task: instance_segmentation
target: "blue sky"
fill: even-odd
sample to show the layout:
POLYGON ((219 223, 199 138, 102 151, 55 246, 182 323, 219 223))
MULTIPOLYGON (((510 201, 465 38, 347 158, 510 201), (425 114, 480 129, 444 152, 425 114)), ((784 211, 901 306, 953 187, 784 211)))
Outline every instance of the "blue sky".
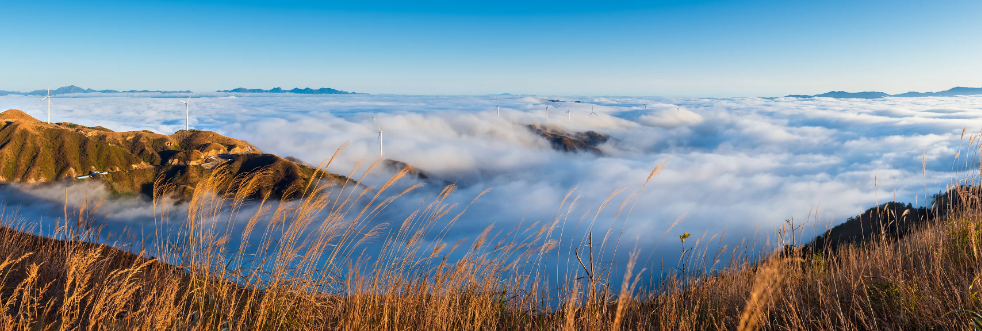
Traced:
POLYGON ((206 91, 238 87, 330 87, 367 93, 446 94, 521 93, 567 95, 760 96, 824 92, 829 90, 932 91, 957 86, 982 86, 982 1, 579 1, 501 1, 482 3, 455 1, 406 2, 396 1, 352 1, 340 3, 311 1, 143 1, 138 3, 103 1, 7 1, 0 4, 0 90, 27 90, 71 84, 100 89, 188 89, 206 91))

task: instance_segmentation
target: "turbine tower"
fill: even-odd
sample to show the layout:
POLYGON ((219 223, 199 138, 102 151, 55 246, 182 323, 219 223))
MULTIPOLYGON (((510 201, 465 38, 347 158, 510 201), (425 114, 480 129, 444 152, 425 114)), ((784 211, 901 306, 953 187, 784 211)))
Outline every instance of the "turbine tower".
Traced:
POLYGON ((571 122, 571 111, 568 109, 566 112, 568 116, 568 122, 572 123, 571 122))
POLYGON ((376 118, 372 115, 373 123, 378 125, 378 135, 380 154, 380 158, 383 158, 383 132, 381 126, 381 125, 376 122, 376 118))
POLYGON ((50 90, 50 86, 49 84, 47 91, 47 95, 39 101, 43 101, 47 100, 47 123, 51 125, 50 115, 51 101, 50 90))
POLYGON ((187 99, 188 100, 183 100, 179 99, 181 102, 185 104, 186 108, 186 131, 189 131, 189 103, 191 96, 194 93, 192 92, 187 99))
POLYGON ((500 117, 500 112, 499 105, 496 104, 496 113, 497 117, 501 118, 500 117))
POLYGON ((546 110, 546 122, 548 122, 549 118, 549 105, 547 105, 546 110))
POLYGON ((594 108, 595 107, 591 106, 591 114, 589 115, 599 116, 596 112, 595 114, 594 108))
POLYGON ((378 128, 379 128, 378 134, 380 154, 380 158, 383 158, 383 131, 380 124, 379 124, 378 128))

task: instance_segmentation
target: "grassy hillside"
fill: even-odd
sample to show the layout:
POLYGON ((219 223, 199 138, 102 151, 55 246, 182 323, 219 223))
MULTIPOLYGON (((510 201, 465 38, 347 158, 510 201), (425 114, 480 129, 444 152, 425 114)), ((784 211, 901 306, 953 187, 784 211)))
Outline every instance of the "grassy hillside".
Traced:
MULTIPOLYGON (((92 176, 85 180, 103 180, 114 193, 121 195, 151 194, 156 180, 162 178, 162 183, 176 186, 175 194, 189 199, 197 183, 219 166, 232 167, 232 177, 255 171, 271 171, 276 175, 268 179, 268 190, 256 194, 270 194, 274 197, 294 197, 298 187, 304 187, 315 175, 315 170, 271 154, 263 154, 259 149, 245 141, 223 136, 214 132, 195 130, 188 131, 182 130, 172 135, 159 134, 148 131, 117 132, 101 127, 88 127, 71 123, 46 124, 19 110, 11 109, 0 114, 0 177, 0 181, 35 183, 77 179, 94 171, 107 173, 92 176)), ((342 178, 331 174, 317 175, 329 180, 342 178)))
POLYGON ((72 129, 58 125, 45 124, 17 110, 9 110, 0 114, 0 123, 4 124, 0 131, 0 181, 41 182, 80 175, 93 170, 117 171, 130 169, 132 165, 138 164, 144 161, 131 154, 126 148, 112 142, 103 135, 86 135, 90 131, 97 131, 92 129, 72 129))

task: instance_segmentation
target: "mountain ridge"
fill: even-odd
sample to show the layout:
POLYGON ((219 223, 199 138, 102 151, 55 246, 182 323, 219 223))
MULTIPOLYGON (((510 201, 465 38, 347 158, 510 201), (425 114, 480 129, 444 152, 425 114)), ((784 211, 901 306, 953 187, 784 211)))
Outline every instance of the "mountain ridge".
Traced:
MULTIPOLYGON (((264 93, 283 94, 287 93, 294 94, 309 94, 313 95, 328 94, 363 94, 365 93, 350 92, 332 88, 319 88, 315 89, 309 88, 295 88, 287 90, 277 87, 268 90, 260 89, 251 89, 240 87, 235 89, 215 91, 221 93, 264 93)), ((109 89, 97 90, 89 88, 84 88, 73 85, 69 85, 50 90, 50 95, 82 94, 93 93, 163 93, 167 94, 188 93, 193 93, 189 90, 177 91, 153 90, 117 90, 109 89)), ((11 91, 0 90, 0 96, 9 95, 48 96, 49 90, 43 89, 27 92, 11 91)))
MULTIPOLYGON (((107 89, 101 90, 96 90, 89 88, 82 88, 74 85, 70 85, 57 88, 50 91, 50 95, 81 94, 90 93, 191 93, 191 90, 177 91, 147 90, 122 90, 124 91, 107 89)), ((50 90, 44 89, 27 92, 7 91, 0 90, 0 96, 9 95, 46 96, 50 90)))
POLYGON ((947 90, 936 92, 916 92, 914 91, 896 94, 889 94, 884 92, 872 91, 855 92, 837 91, 832 91, 820 94, 810 95, 798 95, 794 94, 784 96, 795 98, 804 98, 827 97, 841 99, 875 99, 887 97, 947 97, 973 95, 982 95, 982 88, 966 87, 954 87, 947 90))
MULTIPOLYGON (((95 179, 104 182, 113 193, 119 195, 142 194, 152 196, 154 186, 159 178, 173 187, 173 193, 180 198, 190 197, 198 183, 217 170, 226 171, 232 177, 263 171, 267 174, 259 180, 255 197, 268 196, 287 199, 297 197, 313 177, 329 180, 348 180, 343 176, 327 173, 272 154, 267 154, 245 141, 202 130, 181 130, 171 135, 158 134, 148 130, 140 131, 116 132, 103 127, 91 127, 65 122, 47 124, 19 110, 11 109, 0 114, 0 182, 43 183, 65 180, 95 179)), ((233 191, 234 187, 225 185, 218 190, 233 191)))

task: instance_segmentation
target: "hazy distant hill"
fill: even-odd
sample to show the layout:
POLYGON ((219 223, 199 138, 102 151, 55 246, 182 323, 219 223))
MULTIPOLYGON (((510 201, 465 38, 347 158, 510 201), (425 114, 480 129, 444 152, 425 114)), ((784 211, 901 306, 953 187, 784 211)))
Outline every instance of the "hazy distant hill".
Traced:
MULTIPOLYGON (((77 93, 189 93, 192 91, 171 91, 149 90, 127 90, 123 91, 113 90, 95 90, 87 88, 83 88, 72 85, 50 90, 50 95, 76 94, 77 93)), ((41 90, 36 90, 29 92, 5 91, 0 91, 0 96, 7 95, 21 95, 42 96, 47 95, 48 91, 46 88, 41 90)))
MULTIPOLYGON (((118 91, 112 90, 96 90, 85 88, 78 87, 73 85, 62 87, 50 91, 52 95, 57 95, 77 93, 118 93, 118 91)), ((28 95, 46 95, 48 92, 48 90, 44 89, 42 90, 37 90, 25 93, 28 95)))
MULTIPOLYGON (((291 198, 300 194, 315 173, 314 169, 271 154, 264 154, 248 142, 223 136, 214 132, 194 130, 189 131, 181 130, 169 136, 148 131, 115 132, 104 127, 88 127, 70 123, 47 124, 34 118, 19 110, 8 110, 0 114, 0 178, 2 182, 42 183, 58 180, 101 180, 116 194, 152 194, 155 180, 163 177, 164 183, 172 185, 176 195, 189 198, 197 184, 214 170, 223 169, 233 176, 264 170, 270 173, 259 182, 257 196, 268 194, 275 198, 282 197, 291 198)), ((342 180, 343 176, 317 172, 316 176, 330 180, 342 180)), ((228 186, 219 189, 232 189, 228 186)))
POLYGON ((284 93, 307 94, 358 94, 358 93, 339 90, 331 88, 322 88, 316 89, 306 88, 302 89, 298 88, 294 88, 289 90, 285 90, 279 87, 267 90, 261 89, 249 89, 240 87, 232 90, 220 90, 216 92, 231 93, 284 93))
POLYGON ((871 91, 863 92, 855 92, 835 91, 831 91, 826 93, 814 95, 788 95, 787 97, 807 98, 816 97, 846 98, 851 98, 872 99, 885 97, 890 95, 883 92, 875 92, 871 91))
POLYGON ((974 95, 982 95, 982 88, 960 87, 956 87, 951 89, 943 91, 937 92, 908 92, 900 94, 892 95, 898 97, 917 97, 940 96, 951 96, 974 95))
POLYGON ((804 98, 821 97, 827 97, 845 99, 850 98, 873 99, 887 97, 944 97, 953 96, 976 95, 982 95, 982 88, 960 87, 955 87, 948 90, 937 92, 909 92, 891 95, 883 92, 868 91, 864 92, 856 92, 834 91, 821 94, 811 95, 787 95, 786 97, 804 98))

